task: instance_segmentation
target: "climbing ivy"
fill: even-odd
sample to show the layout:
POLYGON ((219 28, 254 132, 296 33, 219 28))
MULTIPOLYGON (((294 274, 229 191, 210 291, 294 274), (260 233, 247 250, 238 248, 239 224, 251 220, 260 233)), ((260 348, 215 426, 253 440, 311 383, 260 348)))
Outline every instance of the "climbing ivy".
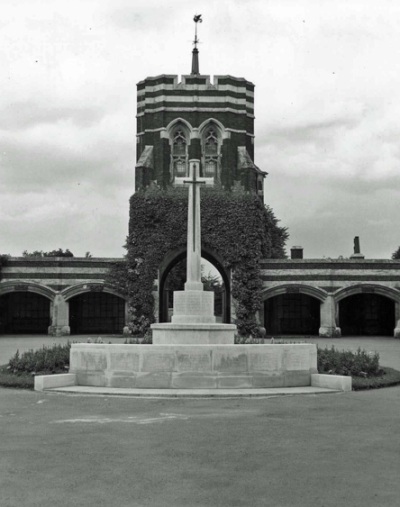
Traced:
MULTIPOLYGON (((280 227, 271 209, 264 206, 258 197, 239 190, 228 192, 220 188, 204 188, 201 192, 201 211, 202 245, 215 252, 223 261, 224 267, 232 270, 232 294, 236 303, 236 316, 239 335, 257 335, 258 326, 255 315, 261 306, 261 296, 262 282, 260 275, 260 260, 264 258, 285 258, 284 246, 288 235, 286 228, 280 227)), ((187 189, 179 188, 162 190, 157 188, 151 188, 133 195, 130 200, 130 211, 129 234, 127 240, 126 275, 122 283, 128 295, 131 316, 130 328, 134 335, 143 335, 154 320, 154 299, 152 294, 159 266, 168 252, 186 245, 187 225, 187 189)))

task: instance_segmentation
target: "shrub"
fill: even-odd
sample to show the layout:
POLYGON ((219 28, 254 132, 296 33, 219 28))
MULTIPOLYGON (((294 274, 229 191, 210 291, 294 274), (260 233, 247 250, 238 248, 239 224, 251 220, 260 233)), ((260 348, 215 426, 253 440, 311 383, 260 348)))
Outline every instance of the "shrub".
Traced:
POLYGON ((317 353, 318 369, 319 373, 330 373, 339 375, 365 377, 374 376, 382 375, 382 369, 379 364, 379 354, 375 352, 370 353, 360 348, 355 352, 349 351, 339 351, 332 346, 330 349, 326 348, 324 349, 318 348, 317 353))
POLYGON ((70 342, 66 344, 54 344, 53 347, 46 347, 36 350, 31 350, 20 355, 19 350, 16 353, 10 360, 8 364, 8 370, 14 373, 20 373, 24 372, 29 373, 50 373, 63 372, 69 369, 70 342))
POLYGON ((358 390, 375 389, 379 388, 388 387, 400 384, 400 372, 388 367, 384 367, 381 374, 377 376, 367 378, 359 377, 353 377, 352 382, 352 390, 358 390))
POLYGON ((0 386, 4 387, 26 389, 34 389, 34 377, 32 374, 23 372, 14 374, 15 373, 10 373, 10 371, 6 365, 2 365, 4 366, 0 366, 0 386))
POLYGON ((152 344, 152 330, 150 329, 143 335, 145 336, 141 337, 135 336, 126 338, 124 344, 132 344, 136 345, 143 344, 152 344))
POLYGON ((246 344, 244 345, 253 344, 261 344, 265 343, 263 338, 258 338, 251 336, 242 336, 239 334, 235 334, 234 339, 234 343, 237 344, 241 345, 246 344))

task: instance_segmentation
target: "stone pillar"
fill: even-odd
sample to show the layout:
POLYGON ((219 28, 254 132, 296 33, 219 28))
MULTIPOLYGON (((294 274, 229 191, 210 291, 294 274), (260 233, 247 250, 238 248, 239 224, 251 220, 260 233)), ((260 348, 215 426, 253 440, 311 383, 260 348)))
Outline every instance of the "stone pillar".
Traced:
POLYGON ((200 199, 199 172, 200 160, 190 160, 190 173, 191 181, 189 189, 188 221, 187 238, 187 280, 185 284, 185 290, 190 290, 203 291, 203 284, 201 281, 201 231, 200 208, 200 199))
POLYGON ((154 286, 155 291, 153 289, 152 294, 154 301, 154 314, 153 312, 154 318, 154 322, 159 322, 159 314, 160 308, 159 293, 158 280, 156 280, 154 286))
POLYGON ((264 324, 265 317, 264 314, 264 301, 262 301, 260 309, 256 313, 256 320, 260 327, 265 327, 264 324))
POLYGON ((320 323, 319 336, 324 337, 337 337, 341 336, 341 330, 336 325, 336 307, 334 298, 330 295, 328 295, 325 301, 322 302, 320 306, 320 323))
POLYGON ((70 335, 69 316, 69 304, 64 298, 61 294, 57 294, 53 302, 51 310, 51 315, 52 323, 48 330, 48 335, 59 336, 63 336, 70 335))
POLYGON ((126 336, 130 335, 131 333, 131 332, 128 326, 129 322, 129 306, 128 301, 125 301, 125 324, 123 328, 123 335, 126 336))
POLYGON ((400 339, 400 302, 395 301, 395 318, 396 326, 394 330, 394 337, 400 339))

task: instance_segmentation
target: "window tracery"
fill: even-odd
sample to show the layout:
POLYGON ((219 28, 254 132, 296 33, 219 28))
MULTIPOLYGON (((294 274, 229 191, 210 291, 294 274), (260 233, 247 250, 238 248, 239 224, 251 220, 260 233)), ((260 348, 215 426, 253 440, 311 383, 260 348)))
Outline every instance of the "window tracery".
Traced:
POLYGON ((172 169, 173 177, 183 177, 187 176, 188 156, 188 146, 186 133, 182 127, 178 126, 173 132, 172 144, 171 151, 172 165, 172 169))
POLYGON ((218 135, 218 131, 214 125, 210 125, 204 132, 203 141, 203 177, 213 177, 219 179, 220 151, 220 136, 218 135))

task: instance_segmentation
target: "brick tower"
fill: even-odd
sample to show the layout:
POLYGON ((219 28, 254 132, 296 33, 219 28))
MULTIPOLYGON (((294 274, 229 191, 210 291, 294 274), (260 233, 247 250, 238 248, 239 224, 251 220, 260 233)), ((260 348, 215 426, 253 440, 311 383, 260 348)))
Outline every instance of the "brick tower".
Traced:
POLYGON ((266 173, 260 170, 254 163, 254 85, 245 79, 229 76, 214 76, 212 84, 209 75, 200 75, 199 70, 197 24, 199 18, 195 15, 196 31, 192 56, 192 71, 190 75, 183 75, 179 83, 177 75, 163 75, 147 78, 137 84, 137 157, 135 183, 138 191, 153 182, 162 187, 178 184, 181 178, 188 175, 188 160, 193 159, 201 160, 201 176, 212 177, 225 188, 229 189, 238 184, 263 197, 263 183, 266 173))

